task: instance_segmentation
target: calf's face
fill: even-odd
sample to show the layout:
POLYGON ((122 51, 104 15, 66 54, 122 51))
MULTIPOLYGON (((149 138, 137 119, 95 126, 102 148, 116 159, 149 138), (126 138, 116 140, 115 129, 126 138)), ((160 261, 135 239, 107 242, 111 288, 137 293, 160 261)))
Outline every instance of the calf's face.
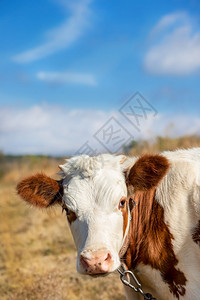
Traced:
POLYGON ((67 218, 77 249, 77 269, 80 273, 92 275, 109 273, 117 269, 120 265, 119 253, 128 232, 130 220, 130 212, 128 200, 128 194, 126 182, 128 176, 128 185, 138 189, 148 189, 156 183, 152 181, 152 177, 157 183, 166 171, 165 162, 159 158, 145 157, 136 161, 134 165, 130 166, 128 160, 123 156, 103 155, 95 157, 91 157, 83 155, 78 157, 74 157, 68 160, 66 164, 60 166, 60 174, 62 179, 57 181, 43 174, 39 174, 26 178, 19 183, 17 187, 18 194, 26 201, 38 207, 48 207, 58 202, 66 212, 67 218), (164 164, 164 171, 159 173, 160 165, 164 164))
POLYGON ((87 274, 102 274, 111 272, 117 269, 120 265, 119 252, 122 246, 124 237, 129 221, 127 217, 123 217, 127 209, 127 190, 124 173, 121 168, 124 160, 124 156, 113 156, 109 155, 98 157, 82 156, 69 159, 66 164, 60 166, 60 174, 63 180, 57 181, 43 174, 39 174, 26 178, 19 183, 17 187, 18 194, 26 201, 38 207, 48 207, 58 202, 66 212, 67 218, 75 243, 77 250, 77 269, 80 273, 87 274))
POLYGON ((127 191, 124 178, 122 174, 113 171, 101 170, 96 176, 87 178, 82 178, 78 175, 69 180, 70 181, 64 179, 63 185, 64 189, 63 201, 69 223, 76 246, 78 255, 77 262, 77 268, 79 272, 84 273, 93 274, 111 272, 115 270, 120 265, 119 256, 118 254, 122 245, 123 235, 123 219, 122 210, 124 208, 127 191))

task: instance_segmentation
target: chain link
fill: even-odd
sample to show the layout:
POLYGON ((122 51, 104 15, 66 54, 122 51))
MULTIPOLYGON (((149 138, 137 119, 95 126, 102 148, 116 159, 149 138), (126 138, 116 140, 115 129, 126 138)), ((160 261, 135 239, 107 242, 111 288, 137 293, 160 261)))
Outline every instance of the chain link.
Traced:
MULTIPOLYGON (((120 278, 123 284, 129 287, 135 291, 135 292, 139 292, 144 298, 144 300, 156 300, 156 298, 152 298, 154 297, 152 295, 148 293, 144 293, 142 286, 133 272, 129 270, 122 270, 118 269, 119 275, 120 273, 120 278), (131 277, 134 282, 132 285, 131 281, 131 277)), ((123 267, 121 268, 123 269, 123 267)))

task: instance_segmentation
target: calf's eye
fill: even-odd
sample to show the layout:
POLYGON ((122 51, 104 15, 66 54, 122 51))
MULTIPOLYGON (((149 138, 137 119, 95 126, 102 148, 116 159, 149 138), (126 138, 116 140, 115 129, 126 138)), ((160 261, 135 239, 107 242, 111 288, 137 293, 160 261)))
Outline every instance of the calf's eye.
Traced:
POLYGON ((120 200, 119 205, 119 209, 121 209, 125 207, 126 201, 127 200, 124 199, 120 200))
POLYGON ((70 210, 65 206, 62 207, 62 212, 65 211, 67 213, 65 214, 69 216, 70 214, 70 210))

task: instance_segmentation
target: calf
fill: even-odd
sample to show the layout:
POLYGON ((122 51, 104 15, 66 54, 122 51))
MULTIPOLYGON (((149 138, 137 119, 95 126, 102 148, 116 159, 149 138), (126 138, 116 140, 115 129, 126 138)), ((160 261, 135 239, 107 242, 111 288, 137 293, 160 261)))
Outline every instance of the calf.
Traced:
MULTIPOLYGON (((37 207, 48 207, 58 203, 66 212, 67 217, 77 249, 77 269, 80 273, 99 276, 112 272, 119 268, 122 261, 126 263, 128 269, 133 270, 141 282, 144 290, 153 294, 159 300, 184 299, 200 300, 200 251, 199 247, 200 241, 200 148, 194 148, 189 150, 180 150, 173 152, 165 152, 160 155, 147 155, 131 158, 121 155, 117 156, 105 154, 94 157, 83 155, 68 159, 65 164, 60 166, 60 172, 61 180, 57 181, 43 174, 39 174, 26 178, 19 183, 17 187, 18 194, 26 201, 37 207)), ((140 295, 136 294, 129 288, 125 286, 126 299, 142 299, 140 295)))

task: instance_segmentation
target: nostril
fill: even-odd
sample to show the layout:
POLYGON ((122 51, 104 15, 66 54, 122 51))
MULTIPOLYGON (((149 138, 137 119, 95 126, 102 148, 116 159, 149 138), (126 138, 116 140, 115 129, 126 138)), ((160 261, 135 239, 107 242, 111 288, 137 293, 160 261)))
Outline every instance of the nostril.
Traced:
POLYGON ((85 269, 87 269, 89 267, 89 263, 88 259, 84 257, 81 255, 80 258, 80 262, 85 269))
POLYGON ((108 252, 107 256, 105 260, 106 261, 110 261, 111 259, 111 254, 108 252))

